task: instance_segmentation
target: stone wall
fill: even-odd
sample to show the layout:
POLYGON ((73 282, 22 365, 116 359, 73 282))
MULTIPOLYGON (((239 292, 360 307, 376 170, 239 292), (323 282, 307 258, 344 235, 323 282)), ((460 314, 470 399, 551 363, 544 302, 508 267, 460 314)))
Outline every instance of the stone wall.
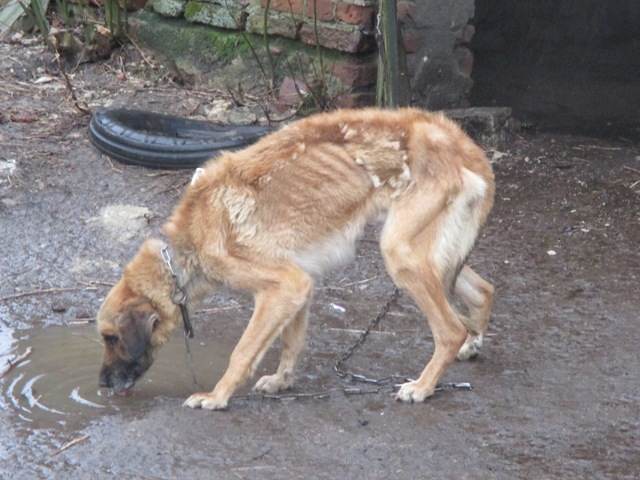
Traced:
MULTIPOLYGON (((154 11, 166 17, 180 17, 190 22, 230 30, 241 30, 261 36, 264 32, 265 14, 267 10, 267 32, 270 36, 285 37, 309 46, 318 45, 340 53, 329 65, 330 74, 351 94, 341 96, 341 106, 352 106, 372 103, 376 77, 375 54, 376 44, 374 35, 377 0, 269 0, 221 0, 151 0, 154 11)), ((412 84, 413 103, 430 108, 461 107, 466 105, 471 83, 470 75, 473 64, 473 56, 467 46, 473 34, 473 27, 467 23, 474 13, 474 0, 398 0, 398 11, 403 33, 403 44, 407 54, 407 63, 412 84)), ((283 86, 296 87, 296 79, 284 77, 283 86)), ((290 92, 283 92, 283 97, 290 96, 290 92)))
POLYGON ((476 0, 417 0, 413 2, 405 1, 398 1, 399 18, 403 25, 403 37, 411 79, 413 103, 432 109, 467 107, 472 84, 471 75, 473 67, 473 54, 469 46, 475 32, 474 27, 469 23, 475 12, 474 5, 476 0))

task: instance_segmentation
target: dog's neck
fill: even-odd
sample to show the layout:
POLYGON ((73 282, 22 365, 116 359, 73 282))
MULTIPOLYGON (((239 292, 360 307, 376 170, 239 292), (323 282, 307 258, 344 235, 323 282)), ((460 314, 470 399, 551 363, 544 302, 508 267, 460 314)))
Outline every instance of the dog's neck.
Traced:
POLYGON ((182 314, 179 303, 175 301, 176 286, 186 293, 186 301, 190 303, 197 299, 198 292, 196 287, 198 283, 199 269, 191 255, 171 245, 169 251, 172 267, 176 277, 173 276, 162 254, 162 250, 168 246, 167 242, 156 239, 151 239, 144 242, 137 254, 124 271, 125 284, 136 294, 147 298, 160 315, 161 323, 157 337, 160 338, 160 343, 164 343, 176 327, 182 327, 182 314))

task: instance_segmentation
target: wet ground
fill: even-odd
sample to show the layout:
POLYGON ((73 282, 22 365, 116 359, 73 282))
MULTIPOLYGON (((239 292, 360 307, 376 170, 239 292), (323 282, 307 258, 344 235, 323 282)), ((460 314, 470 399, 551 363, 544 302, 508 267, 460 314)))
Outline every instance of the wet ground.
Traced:
MULTIPOLYGON (((191 172, 158 172, 113 163, 93 150, 86 137, 87 118, 76 112, 41 46, 21 43, 0 44, 0 362, 31 347, 31 356, 0 379, 0 478, 274 478, 450 478, 454 479, 521 478, 637 478, 640 467, 639 286, 640 265, 640 145, 625 137, 607 140, 549 134, 516 135, 504 152, 493 152, 498 189, 495 209, 470 262, 497 287, 496 305, 484 350, 477 361, 453 364, 443 381, 472 383, 473 391, 444 391, 418 406, 395 403, 389 386, 372 393, 372 386, 347 384, 333 373, 333 364, 391 295, 392 288, 376 248, 377 228, 370 228, 360 244, 356 263, 332 274, 317 286, 307 349, 302 358, 294 394, 321 394, 302 398, 260 399, 241 390, 224 413, 181 409, 182 400, 195 388, 192 373, 206 389, 213 386, 251 311, 250 299, 228 291, 217 292, 194 315, 196 337, 192 343, 194 373, 189 368, 179 331, 131 398, 114 398, 97 391, 99 348, 92 321, 100 302, 143 238, 157 232, 191 172), (345 387, 358 387, 361 394, 346 395, 345 387)), ((72 78, 78 97, 93 107, 108 104, 131 105, 183 115, 203 115, 216 92, 187 92, 172 84, 160 69, 146 73, 136 51, 124 50, 110 62, 81 67, 72 78)), ((367 376, 417 375, 434 348, 422 318, 408 297, 404 295, 348 366, 367 376)), ((277 349, 270 351, 257 374, 271 372, 277 363, 277 349)))

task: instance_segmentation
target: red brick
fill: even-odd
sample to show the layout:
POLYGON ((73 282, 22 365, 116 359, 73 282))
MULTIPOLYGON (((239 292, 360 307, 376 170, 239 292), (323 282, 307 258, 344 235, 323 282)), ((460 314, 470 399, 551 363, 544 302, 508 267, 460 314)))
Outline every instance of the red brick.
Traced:
MULTIPOLYGON (((344 24, 323 24, 318 26, 318 31, 319 43, 325 47, 351 53, 360 52, 367 52, 373 50, 375 43, 372 37, 364 35, 362 31, 356 27, 345 28, 344 24)), ((313 23, 305 23, 300 31, 300 38, 305 44, 316 45, 316 37, 313 23)))
MULTIPOLYGON (((302 14, 304 4, 304 0, 271 0, 270 6, 270 10, 278 11, 297 14, 302 14)), ((267 0, 261 0, 261 4, 264 9, 267 5, 267 0)))
POLYGON ((339 3, 336 8, 336 18, 346 23, 360 25, 366 28, 371 28, 373 21, 373 16, 375 11, 373 7, 365 7, 351 4, 339 3))
POLYGON ((375 84, 376 80, 377 65, 375 61, 364 63, 362 62, 346 61, 334 63, 331 70, 333 75, 341 81, 345 85, 351 87, 356 87, 367 86, 375 84))
POLYGON ((310 18, 314 18, 314 4, 318 21, 330 21, 334 19, 334 5, 333 0, 307 0, 306 12, 306 16, 310 18))

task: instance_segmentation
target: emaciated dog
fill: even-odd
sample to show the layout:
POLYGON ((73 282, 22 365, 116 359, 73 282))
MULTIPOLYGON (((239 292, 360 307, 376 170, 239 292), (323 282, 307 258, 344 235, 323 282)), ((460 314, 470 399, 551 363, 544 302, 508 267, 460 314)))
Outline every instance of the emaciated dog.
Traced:
POLYGON ((436 346, 432 357, 417 380, 403 384, 396 395, 400 401, 419 402, 432 395, 439 378, 456 356, 462 359, 477 355, 488 323, 493 297, 493 286, 464 264, 494 201, 494 174, 483 152, 457 125, 443 116, 414 109, 387 110, 367 109, 338 111, 315 115, 288 125, 242 151, 225 153, 196 174, 163 230, 168 242, 152 238, 145 241, 105 300, 98 314, 98 329, 105 346, 100 385, 126 393, 152 363, 155 350, 163 344, 182 319, 176 292, 184 292, 190 301, 221 284, 253 293, 255 304, 254 312, 229 361, 227 370, 211 392, 192 394, 183 404, 191 408, 224 409, 235 390, 251 376, 274 339, 280 334, 283 347, 277 372, 258 379, 255 390, 272 393, 292 386, 295 363, 304 345, 308 310, 314 286, 314 278, 353 257, 355 244, 366 223, 378 217, 385 221, 379 244, 388 272, 396 285, 409 293, 426 317, 436 346), (455 310, 448 298, 454 292, 466 308, 465 315, 455 310), (162 257, 169 252, 175 277, 162 257))

